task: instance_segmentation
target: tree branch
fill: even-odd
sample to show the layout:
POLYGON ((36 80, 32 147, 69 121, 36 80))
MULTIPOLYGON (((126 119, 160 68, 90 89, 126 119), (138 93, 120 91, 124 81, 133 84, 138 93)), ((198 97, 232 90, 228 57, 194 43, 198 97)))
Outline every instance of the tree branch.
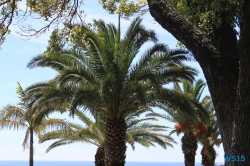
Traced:
POLYGON ((14 16, 15 13, 14 13, 17 7, 16 4, 16 0, 14 0, 11 2, 10 0, 6 0, 8 1, 5 1, 1 3, 0 4, 0 5, 2 8, 0 12, 4 13, 5 15, 2 16, 2 19, 0 16, 0 45, 2 44, 5 38, 5 36, 9 31, 9 27, 12 23, 14 16), (10 2, 10 10, 7 8, 9 8, 8 5, 10 2), (6 5, 8 6, 5 6, 6 5))
POLYGON ((202 59, 215 58, 215 59, 219 57, 219 51, 215 47, 210 39, 202 32, 192 23, 190 22, 180 14, 179 14, 177 10, 172 7, 166 5, 167 1, 165 0, 148 0, 149 10, 154 19, 165 29, 170 32, 173 36, 187 47, 193 54, 197 60, 202 59))
POLYGON ((13 21, 15 18, 20 29, 19 35, 31 38, 31 37, 35 36, 37 37, 46 31, 53 25, 56 27, 63 22, 71 23, 78 18, 82 22, 81 13, 79 10, 80 5, 83 4, 83 0, 61 0, 47 1, 47 3, 43 3, 43 1, 34 1, 34 3, 28 4, 25 11, 19 11, 17 3, 20 1, 14 0, 7 0, 0 3, 0 8, 1 6, 0 12, 3 14, 0 14, 0 46, 4 41, 6 36, 10 31, 10 27, 13 23, 13 21), (28 26, 23 24, 29 19, 44 21, 44 25, 39 28, 34 28, 28 25, 28 26), (40 7, 39 9, 39 5, 43 5, 40 7))
POLYGON ((6 0, 8 1, 5 1, 1 3, 0 4, 1 7, 3 5, 10 2, 10 0, 6 0))

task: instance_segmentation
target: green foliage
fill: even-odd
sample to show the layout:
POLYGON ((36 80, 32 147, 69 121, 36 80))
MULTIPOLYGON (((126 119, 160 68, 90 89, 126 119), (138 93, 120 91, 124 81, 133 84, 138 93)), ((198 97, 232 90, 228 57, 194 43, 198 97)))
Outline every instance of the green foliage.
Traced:
POLYGON ((17 23, 21 29, 20 34, 26 36, 38 36, 40 35, 53 25, 57 25, 63 22, 71 23, 79 17, 82 22, 81 18, 83 13, 83 11, 79 9, 83 2, 83 0, 23 0, 25 1, 19 0, 0 0, 0 46, 4 42, 6 35, 10 33, 10 26, 17 23), (42 27, 35 29, 30 26, 26 26, 25 23, 29 19, 38 19, 44 21, 39 21, 42 27))
POLYGON ((220 134, 217 119, 215 114, 215 110, 212 101, 211 97, 207 96, 206 95, 202 101, 202 105, 208 110, 209 114, 209 120, 207 124, 208 128, 208 131, 203 135, 199 139, 199 143, 206 147, 212 146, 215 145, 219 146, 221 142, 221 139, 219 138, 220 134), (219 141, 220 143, 216 142, 219 141))
MULTIPOLYGON (((80 120, 81 124, 70 123, 72 122, 62 122, 63 124, 67 123, 69 128, 56 131, 51 131, 43 134, 39 137, 41 143, 52 140, 57 140, 48 147, 47 152, 57 147, 78 142, 86 142, 97 146, 98 147, 105 147, 104 124, 104 120, 100 117, 96 117, 92 114, 86 115, 86 112, 78 110, 76 112, 76 117, 80 120)), ((164 134, 166 131, 167 127, 151 123, 152 120, 157 121, 157 118, 152 118, 138 119, 135 113, 126 118, 127 125, 128 127, 126 135, 126 142, 130 144, 134 150, 136 143, 140 144, 146 147, 153 146, 157 144, 165 149, 168 147, 172 147, 172 143, 176 142, 169 136, 164 134)))
POLYGON ((241 14, 241 6, 243 1, 241 0, 209 0, 211 1, 203 0, 170 0, 166 3, 171 6, 175 7, 179 12, 204 31, 208 33, 212 31, 214 28, 219 26, 222 22, 223 21, 225 21, 232 24, 233 25, 237 23, 239 23, 240 19, 239 15, 241 14))
POLYGON ((77 25, 66 27, 70 29, 63 32, 70 32, 65 33, 68 37, 67 47, 62 49, 63 45, 56 43, 63 40, 53 40, 66 37, 56 32, 52 36, 50 44, 62 47, 56 51, 49 48, 44 54, 32 59, 28 66, 33 67, 39 66, 44 67, 51 67, 59 72, 55 80, 58 85, 59 89, 69 85, 74 88, 68 97, 72 102, 72 111, 78 107, 85 107, 94 111, 103 112, 105 116, 115 118, 125 117, 130 113, 152 101, 154 99, 150 95, 154 89, 159 89, 160 83, 167 83, 180 80, 184 78, 192 80, 194 74, 196 74, 195 70, 182 64, 182 61, 186 59, 184 55, 186 51, 180 50, 172 51, 168 51, 164 44, 157 43, 140 55, 138 54, 139 50, 144 43, 151 41, 156 42, 157 39, 154 31, 146 30, 141 24, 141 19, 137 18, 132 22, 123 39, 120 36, 120 30, 116 28, 113 24, 105 24, 103 20, 94 21, 96 29, 92 30, 88 25, 77 25), (133 63, 134 59, 140 57, 137 63, 133 63))
POLYGON ((164 89, 166 98, 171 97, 176 99, 172 99, 172 103, 164 102, 166 100, 165 98, 161 98, 160 102, 157 103, 156 106, 166 111, 169 114, 167 115, 168 116, 155 113, 151 114, 148 114, 148 116, 154 115, 155 116, 160 117, 175 123, 179 123, 177 124, 183 127, 177 131, 177 129, 172 131, 171 134, 177 132, 178 135, 181 132, 192 132, 194 131, 196 127, 198 122, 203 122, 201 123, 207 124, 209 123, 210 109, 206 103, 206 101, 205 100, 209 97, 205 97, 202 101, 201 98, 202 92, 203 92, 206 85, 202 80, 197 80, 193 85, 193 81, 187 80, 182 80, 181 82, 182 86, 181 87, 179 83, 174 83, 174 89, 173 87, 174 92, 170 93, 173 95, 167 94, 171 92, 172 91, 164 89))
MULTIPOLYGON (((198 111, 203 113, 197 117, 191 116, 180 110, 176 110, 175 112, 170 112, 171 120, 180 124, 181 124, 183 120, 188 122, 189 128, 193 133, 194 129, 197 130, 196 126, 197 122, 201 122, 205 124, 207 128, 207 131, 198 137, 197 138, 200 144, 201 144, 206 147, 207 147, 211 146, 215 144, 219 145, 220 139, 218 139, 219 133, 220 135, 219 131, 217 119, 215 115, 215 110, 212 102, 212 98, 210 96, 206 96, 202 98, 201 97, 203 92, 206 85, 201 79, 200 79, 195 82, 195 83, 185 80, 182 81, 182 87, 181 85, 176 83, 174 86, 174 89, 179 92, 185 94, 188 98, 192 100, 194 104, 197 108, 193 110, 198 111)), ((178 133, 175 129, 171 133, 177 132, 178 135, 178 133)))
MULTIPOLYGON (((215 28, 219 26, 223 22, 221 21, 226 21, 232 25, 239 24, 241 17, 240 19, 241 12, 241 8, 243 0, 186 0, 168 0, 166 4, 175 8, 184 16, 192 22, 197 26, 201 28, 204 32, 209 33, 215 28)), ((130 16, 140 11, 143 12, 148 11, 144 9, 144 6, 147 5, 147 1, 135 0, 130 1, 128 0, 100 0, 100 1, 104 8, 112 13, 118 13, 126 16, 130 16)))
POLYGON ((105 10, 109 11, 110 13, 114 13, 119 14, 126 17, 133 15, 136 13, 144 14, 147 10, 145 8, 147 1, 145 0, 138 0, 137 2, 126 0, 99 0, 99 1, 105 10))
MULTIPOLYGON (((25 21, 26 17, 32 16, 29 18, 36 19, 43 19, 45 22, 44 26, 40 29, 34 29, 30 27, 26 27, 21 25, 22 29, 21 35, 33 36, 40 35, 53 25, 57 25, 60 23, 65 22, 71 24, 74 20, 78 16, 82 22, 81 16, 83 12, 79 9, 84 0, 77 1, 79 0, 26 0, 26 10, 21 10, 20 6, 21 0, 0 0, 0 46, 5 39, 6 35, 10 33, 10 28, 15 18, 21 22, 25 21)), ((212 31, 212 29, 220 25, 222 21, 228 22, 234 25, 239 23, 241 19, 240 17, 241 13, 242 0, 172 0, 168 0, 167 5, 173 6, 182 14, 196 25, 200 27, 203 30, 208 33, 212 31)), ((103 7, 103 8, 111 13, 119 14, 124 17, 128 17, 138 13, 143 14, 148 11, 147 7, 147 0, 98 0, 103 7)))
POLYGON ((22 1, 20 0, 8 0, 10 1, 4 0, 0 0, 0 45, 2 44, 5 39, 5 36, 11 32, 9 28, 10 24, 13 22, 13 18, 17 16, 18 16, 18 4, 22 1))
MULTIPOLYGON (((61 50, 64 46, 65 41, 62 40, 62 38, 60 38, 58 30, 54 30, 51 35, 49 42, 48 40, 48 44, 47 51, 50 52, 56 52, 61 51, 61 50)), ((46 54, 45 56, 48 54, 44 53, 46 54)))
MULTIPOLYGON (((193 107, 193 111, 196 112, 196 117, 192 117, 188 115, 183 114, 185 121, 186 120, 190 122, 193 121, 194 121, 195 124, 197 121, 201 121, 204 123, 208 122, 210 111, 206 106, 206 105, 202 103, 206 98, 208 96, 205 96, 202 100, 201 97, 202 95, 206 85, 203 80, 200 79, 195 82, 193 82, 186 80, 182 80, 182 86, 181 88, 180 84, 175 83, 174 86, 174 90, 184 94, 185 96, 191 100, 193 107)), ((176 119, 180 118, 177 114, 180 114, 178 113, 177 112, 175 120, 176 119)), ((182 120, 184 119, 178 119, 180 120, 178 121, 182 120)))
POLYGON ((71 9, 72 5, 72 2, 69 0, 34 0, 27 0, 26 3, 27 7, 29 7, 32 13, 33 12, 38 14, 42 17, 49 18, 53 16, 55 14, 60 14, 63 12, 70 12, 68 11, 73 9, 71 9))

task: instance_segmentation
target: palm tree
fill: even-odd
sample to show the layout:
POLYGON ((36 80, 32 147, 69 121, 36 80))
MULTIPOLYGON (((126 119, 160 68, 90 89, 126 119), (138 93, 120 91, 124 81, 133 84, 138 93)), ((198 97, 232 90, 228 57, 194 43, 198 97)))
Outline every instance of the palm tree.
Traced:
POLYGON ((187 98, 190 102, 186 102, 186 105, 182 107, 170 107, 162 104, 157 106, 165 110, 170 114, 165 118, 172 121, 176 123, 175 128, 176 129, 169 133, 171 134, 175 132, 179 135, 182 131, 184 134, 181 140, 182 144, 182 149, 184 156, 185 162, 185 166, 195 166, 195 157, 198 146, 197 139, 207 131, 207 127, 205 122, 207 122, 208 114, 205 107, 199 102, 203 91, 205 87, 205 83, 201 80, 197 80, 194 85, 190 80, 182 80, 182 88, 178 83, 174 83, 174 90, 179 93, 185 95, 183 99, 187 98))
MULTIPOLYGON (((201 151, 202 159, 202 164, 206 166, 210 166, 215 164, 216 153, 213 147, 215 145, 219 146, 222 140, 218 139, 219 133, 218 124, 216 119, 215 112, 213 105, 212 100, 210 96, 205 96, 201 101, 201 96, 203 91, 205 87, 205 83, 201 80, 197 80, 194 86, 190 81, 183 80, 183 92, 193 99, 200 102, 202 106, 207 113, 208 116, 206 121, 205 124, 200 122, 198 123, 194 132, 195 135, 198 140, 199 143, 203 145, 203 147, 201 151)), ((175 88, 176 90, 181 91, 181 88, 176 83, 175 88)))
POLYGON ((206 132, 206 126, 195 117, 191 116, 188 116, 184 113, 178 111, 175 113, 170 114, 171 118, 172 118, 171 121, 176 123, 174 127, 175 127, 175 130, 171 131, 170 134, 170 135, 176 132, 178 136, 181 132, 182 133, 184 134, 181 139, 182 145, 182 149, 184 156, 184 158, 185 166, 194 166, 195 164, 195 157, 198 146, 197 139, 198 135, 197 133, 196 135, 195 131, 201 131, 199 134, 204 134, 202 133, 206 132))
POLYGON ((44 119, 38 123, 36 120, 38 112, 37 113, 37 108, 33 108, 31 102, 29 102, 29 98, 27 98, 27 94, 23 89, 19 83, 18 82, 17 91, 21 101, 18 105, 19 106, 12 105, 8 105, 4 107, 1 111, 0 123, 1 129, 5 128, 10 129, 12 128, 17 130, 20 129, 26 129, 26 133, 23 142, 23 148, 29 147, 29 166, 33 166, 33 156, 34 152, 33 150, 34 134, 39 134, 40 132, 44 132, 47 128, 49 126, 53 126, 57 128, 58 129, 66 128, 68 126, 62 122, 64 121, 60 119, 44 119))
POLYGON ((181 61, 187 59, 182 55, 185 51, 168 51, 165 45, 156 43, 143 54, 136 64, 134 59, 138 59, 138 53, 144 43, 151 41, 156 42, 157 40, 154 31, 146 30, 141 24, 142 19, 136 18, 129 27, 122 40, 120 36, 120 25, 118 29, 112 24, 105 24, 103 20, 95 21, 97 31, 95 31, 84 25, 70 27, 72 30, 69 38, 72 43, 66 45, 72 47, 72 49, 57 49, 61 51, 48 49, 44 54, 34 58, 28 65, 30 68, 38 66, 45 67, 51 67, 59 72, 56 78, 59 88, 73 83, 76 91, 68 97, 72 104, 72 113, 78 107, 82 107, 87 108, 97 113, 101 112, 105 117, 105 136, 106 140, 105 147, 105 162, 106 166, 123 166, 125 163, 126 141, 126 134, 127 126, 125 118, 130 114, 140 108, 145 106, 154 99, 152 92, 160 88, 160 82, 166 83, 179 80, 183 78, 192 79, 194 74, 196 73, 194 69, 183 65, 181 61))
MULTIPOLYGON (((181 140, 182 142, 182 149, 184 154, 185 160, 185 165, 188 166, 194 166, 195 164, 195 157, 198 146, 197 145, 197 138, 201 137, 203 134, 207 132, 207 126, 206 124, 208 116, 205 121, 204 123, 204 118, 198 117, 199 118, 193 117, 188 117, 190 118, 185 117, 184 124, 183 121, 179 123, 182 128, 190 127, 187 125, 192 122, 194 124, 193 125, 187 133, 184 129, 184 135, 181 140)), ((188 96, 191 100, 198 103, 201 99, 202 94, 206 85, 200 78, 199 80, 198 80, 194 83, 187 80, 183 80, 182 83, 182 88, 180 88, 179 84, 175 84, 174 88, 175 90, 183 93, 188 96)), ((201 109, 199 111, 203 110, 207 112, 205 106, 201 104, 201 106, 197 109, 201 109)), ((178 124, 174 127, 178 128, 178 124)), ((207 115, 209 115, 208 112, 207 115)))
MULTIPOLYGON (((84 125, 67 122, 71 129, 53 131, 40 135, 40 142, 42 143, 46 141, 55 140, 57 139, 57 141, 51 144, 48 148, 46 152, 48 152, 54 148, 60 146, 69 144, 77 142, 87 142, 97 146, 98 147, 95 156, 95 166, 105 166, 105 161, 104 163, 105 155, 104 149, 105 145, 104 122, 101 118, 96 119, 92 117, 87 116, 81 111, 77 110, 75 113, 76 115, 84 125)), ((138 143, 146 147, 153 146, 157 144, 166 149, 168 146, 172 148, 172 143, 175 143, 173 139, 170 136, 163 134, 158 133, 166 131, 167 127, 154 124, 148 122, 148 121, 157 120, 156 118, 149 118, 139 119, 132 115, 131 115, 126 118, 127 125, 128 127, 126 135, 126 142, 130 144, 133 149, 135 149, 134 143, 138 143)))
POLYGON ((202 159, 202 165, 206 166, 210 166, 215 164, 216 154, 216 152, 213 145, 220 146, 222 140, 217 137, 220 135, 217 120, 215 114, 215 112, 212 101, 211 97, 207 96, 202 100, 202 104, 208 111, 210 115, 209 120, 208 124, 207 122, 208 131, 204 134, 198 139, 199 142, 203 147, 201 151, 202 159))

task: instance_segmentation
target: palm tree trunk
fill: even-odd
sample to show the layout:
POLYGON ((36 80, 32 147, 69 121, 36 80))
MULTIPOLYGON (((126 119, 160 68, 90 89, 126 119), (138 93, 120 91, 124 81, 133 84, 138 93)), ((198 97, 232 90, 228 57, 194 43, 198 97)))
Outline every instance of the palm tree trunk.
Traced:
POLYGON ((184 156, 185 162, 185 166, 194 166, 195 164, 195 159, 196 151, 198 147, 197 142, 197 140, 194 134, 192 133, 185 133, 181 140, 182 142, 182 149, 184 156))
POLYGON ((105 166, 123 166, 125 165, 126 151, 126 133, 127 127, 126 123, 124 119, 113 119, 107 118, 105 125, 105 135, 106 139, 105 150, 105 166))
POLYGON ((30 128, 30 148, 29 161, 29 166, 33 166, 34 161, 33 160, 33 130, 34 129, 30 128))
POLYGON ((105 162, 104 162, 105 160, 105 156, 104 147, 98 147, 97 151, 95 155, 95 166, 105 166, 105 162))
POLYGON ((214 148, 212 147, 214 146, 204 147, 204 145, 201 151, 202 159, 202 165, 207 166, 213 166, 215 165, 216 153, 214 148), (207 151, 207 152, 204 151, 208 150, 207 151))

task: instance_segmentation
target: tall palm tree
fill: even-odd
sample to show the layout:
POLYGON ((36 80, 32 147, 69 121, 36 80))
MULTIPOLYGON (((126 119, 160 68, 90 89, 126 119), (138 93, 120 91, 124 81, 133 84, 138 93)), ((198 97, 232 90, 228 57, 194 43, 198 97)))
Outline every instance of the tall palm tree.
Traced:
POLYGON ((44 119, 38 123, 37 123, 36 119, 38 114, 37 109, 38 108, 33 108, 31 102, 29 102, 29 97, 28 99, 27 94, 23 89, 19 83, 18 82, 17 91, 21 101, 18 105, 19 106, 12 105, 8 105, 4 107, 1 111, 0 123, 1 129, 5 128, 10 129, 12 128, 17 130, 20 129, 26 129, 26 133, 23 142, 23 148, 29 147, 29 165, 31 166, 35 165, 32 163, 34 162, 33 157, 34 152, 33 148, 34 138, 34 134, 40 134, 38 133, 43 132, 48 128, 46 127, 50 127, 54 126, 58 129, 66 128, 67 126, 68 125, 64 124, 62 119, 44 119))
POLYGON ((156 43, 146 51, 139 57, 139 51, 145 42, 151 41, 156 42, 157 38, 154 32, 146 29, 141 24, 142 19, 136 18, 129 27, 123 39, 121 39, 120 30, 120 25, 118 29, 112 24, 105 24, 103 20, 95 21, 96 27, 95 31, 84 25, 70 27, 72 30, 69 38, 71 43, 66 46, 72 46, 72 49, 63 50, 63 48, 56 50, 49 49, 42 55, 35 57, 28 65, 30 68, 38 66, 45 67, 51 67, 59 72, 56 78, 59 88, 74 83, 75 91, 69 98, 72 104, 72 112, 78 107, 84 107, 96 112, 101 112, 105 117, 105 136, 106 140, 105 147, 105 162, 106 166, 123 166, 125 163, 126 141, 126 134, 127 126, 125 117, 140 108, 145 106, 154 99, 152 92, 160 88, 160 80, 166 83, 179 80, 183 78, 189 79, 193 79, 193 75, 196 73, 194 69, 183 65, 181 61, 186 59, 183 51, 168 51, 165 45, 156 43))
MULTIPOLYGON (((87 116, 82 112, 77 110, 75 113, 82 123, 83 124, 77 124, 68 122, 68 126, 72 129, 52 131, 39 136, 41 144, 46 141, 55 140, 57 139, 57 141, 53 143, 48 147, 47 152, 56 147, 73 143, 78 142, 87 142, 97 146, 98 147, 95 156, 95 166, 105 166, 105 161, 104 163, 105 155, 104 149, 106 138, 105 140, 104 127, 104 122, 101 118, 96 119, 92 117, 87 116)), ((126 135, 126 142, 130 144, 134 150, 135 146, 133 144, 138 143, 146 147, 153 146, 157 144, 166 149, 168 146, 172 148, 172 143, 175 143, 173 139, 169 136, 161 133, 166 131, 167 127, 154 124, 147 121, 158 120, 155 118, 149 118, 139 119, 134 116, 129 115, 126 119, 127 125, 128 127, 126 135)))

